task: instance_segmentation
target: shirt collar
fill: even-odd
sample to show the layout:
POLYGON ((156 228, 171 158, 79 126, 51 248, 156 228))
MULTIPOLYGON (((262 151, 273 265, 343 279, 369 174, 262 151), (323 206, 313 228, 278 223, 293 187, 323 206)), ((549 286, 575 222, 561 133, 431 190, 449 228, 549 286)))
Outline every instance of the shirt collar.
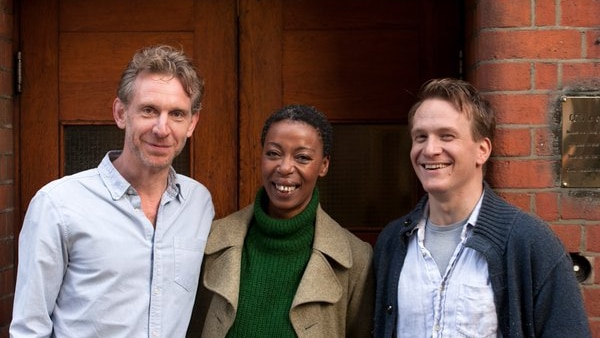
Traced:
MULTIPOLYGON (((107 152, 98 167, 99 174, 110 193, 113 200, 117 200, 123 197, 129 190, 133 188, 129 182, 122 176, 114 166, 112 162, 122 153, 119 149, 107 152)), ((171 198, 179 198, 183 200, 185 198, 182 194, 175 170, 171 167, 169 170, 167 188, 165 194, 171 198)))
POLYGON ((469 237, 472 232, 472 228, 476 226, 482 203, 484 194, 485 194, 485 191, 483 191, 478 201, 470 215, 465 225, 461 234, 461 240, 464 240, 463 241, 468 237, 469 237))
MULTIPOLYGON (((463 228, 461 235, 461 240, 463 240, 471 234, 472 228, 476 226, 476 224, 480 211, 485 191, 484 189, 477 203, 472 211, 463 228)), ((419 231, 419 235, 422 239, 425 225, 429 212, 429 203, 427 203, 424 208, 423 216, 413 231, 415 230, 419 231)))
POLYGON ((467 222, 468 225, 475 226, 478 218, 482 203, 484 195, 485 195, 485 191, 483 191, 478 201, 470 215, 467 222))
POLYGON ((170 167, 169 170, 167 185, 166 194, 172 198, 178 198, 182 200, 184 200, 184 198, 180 184, 179 184, 177 176, 175 171, 173 167, 170 167))

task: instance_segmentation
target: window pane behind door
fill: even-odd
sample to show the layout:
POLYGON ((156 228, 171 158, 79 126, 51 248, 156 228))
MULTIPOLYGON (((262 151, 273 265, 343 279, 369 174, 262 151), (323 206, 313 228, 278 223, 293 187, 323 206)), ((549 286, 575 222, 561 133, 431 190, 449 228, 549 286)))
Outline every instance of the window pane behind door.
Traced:
MULTIPOLYGON (((113 125, 65 125, 64 130, 65 158, 64 163, 64 174, 68 175, 88 169, 97 167, 108 150, 119 150, 123 148, 124 131, 113 125)), ((190 171, 189 148, 189 141, 181 153, 174 161, 173 166, 177 172, 188 176, 190 171)))
POLYGON ((409 159, 410 139, 405 125, 349 125, 339 124, 333 126, 333 146, 329 171, 326 177, 322 178, 318 183, 322 206, 330 215, 344 227, 383 227, 390 221, 403 215, 412 209, 416 201, 415 176, 409 159))

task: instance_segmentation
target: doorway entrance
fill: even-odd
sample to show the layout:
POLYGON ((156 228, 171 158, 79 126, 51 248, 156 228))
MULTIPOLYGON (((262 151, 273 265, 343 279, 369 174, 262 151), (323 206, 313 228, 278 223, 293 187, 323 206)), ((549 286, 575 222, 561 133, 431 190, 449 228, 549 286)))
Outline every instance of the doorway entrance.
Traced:
POLYGON ((188 0, 169 2, 158 0, 133 1, 103 0, 40 0, 20 2, 21 23, 20 42, 23 59, 23 79, 17 123, 19 132, 18 157, 19 224, 32 196, 41 186, 78 168, 96 167, 109 145, 95 146, 104 136, 114 141, 111 106, 121 71, 134 51, 148 44, 166 43, 181 47, 192 57, 206 80, 206 94, 199 124, 178 168, 206 185, 212 193, 218 217, 222 217, 252 202, 260 183, 260 133, 265 117, 285 104, 298 103, 313 105, 326 114, 334 126, 334 148, 331 173, 320 184, 324 208, 343 225, 371 242, 388 220, 402 215, 416 200, 419 193, 406 152, 408 142, 405 137, 406 114, 421 83, 432 77, 459 76, 463 7, 454 1, 422 0, 418 1, 318 0, 287 1, 231 0, 210 1, 188 0))

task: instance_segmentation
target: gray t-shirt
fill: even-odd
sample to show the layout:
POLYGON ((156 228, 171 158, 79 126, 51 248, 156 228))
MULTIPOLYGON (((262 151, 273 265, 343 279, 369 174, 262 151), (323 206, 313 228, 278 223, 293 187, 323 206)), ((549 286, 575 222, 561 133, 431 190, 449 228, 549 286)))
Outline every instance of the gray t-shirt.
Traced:
POLYGON ((441 226, 433 224, 428 217, 425 228, 424 244, 431 254, 435 261, 442 276, 444 275, 450 260, 458 244, 460 243, 462 230, 468 219, 465 219, 453 224, 441 226))

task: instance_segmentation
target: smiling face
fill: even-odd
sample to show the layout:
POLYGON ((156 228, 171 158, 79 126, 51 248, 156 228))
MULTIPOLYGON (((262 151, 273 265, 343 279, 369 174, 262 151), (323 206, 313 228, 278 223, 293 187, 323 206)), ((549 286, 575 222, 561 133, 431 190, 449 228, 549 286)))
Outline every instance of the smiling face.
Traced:
POLYGON ((410 156, 413 167, 426 192, 434 197, 443 198, 462 198, 469 194, 481 194, 483 176, 483 166, 491 154, 491 142, 487 137, 475 142, 472 135, 471 123, 464 113, 457 111, 453 105, 444 100, 434 98, 423 101, 417 110, 413 118, 411 132, 412 146, 410 156))
POLYGON ((323 144, 317 130, 307 123, 288 120, 282 120, 271 125, 265 137, 261 160, 261 169, 264 188, 269 198, 269 208, 268 213, 270 217, 286 219, 294 217, 302 211, 310 201, 318 178, 326 175, 329 164, 329 158, 323 155, 323 144))
POLYGON ((130 172, 141 171, 161 171, 168 170, 174 159, 182 150, 185 145, 187 138, 191 136, 198 119, 198 114, 192 114, 192 100, 186 93, 178 79, 168 76, 142 72, 135 81, 133 94, 127 106, 117 98, 113 105, 113 114, 118 126, 125 131, 124 149, 121 156, 122 162, 128 164, 130 172))

